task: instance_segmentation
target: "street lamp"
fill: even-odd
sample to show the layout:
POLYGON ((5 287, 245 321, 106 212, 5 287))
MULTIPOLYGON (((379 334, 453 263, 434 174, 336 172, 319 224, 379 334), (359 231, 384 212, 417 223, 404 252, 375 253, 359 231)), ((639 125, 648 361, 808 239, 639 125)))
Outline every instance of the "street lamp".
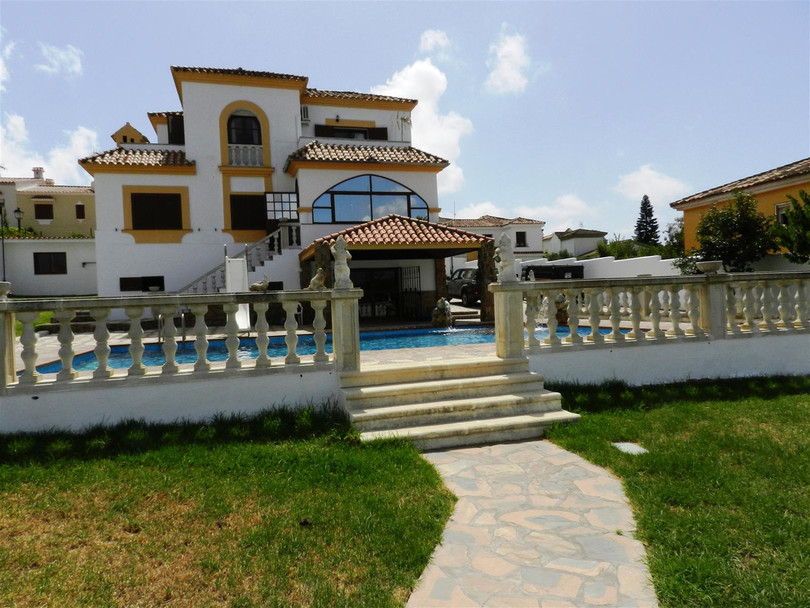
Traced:
POLYGON ((5 245, 5 232, 6 228, 5 215, 5 199, 0 192, 0 245, 2 256, 2 281, 6 282, 6 268, 5 245))
POLYGON ((18 237, 21 229, 21 220, 24 213, 18 206, 13 212, 17 222, 18 237))

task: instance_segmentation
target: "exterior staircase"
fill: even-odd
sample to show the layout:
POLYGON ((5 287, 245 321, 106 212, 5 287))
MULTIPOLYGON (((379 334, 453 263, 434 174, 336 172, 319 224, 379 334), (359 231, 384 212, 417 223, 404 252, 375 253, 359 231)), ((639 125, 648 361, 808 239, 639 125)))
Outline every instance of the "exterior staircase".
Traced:
POLYGON ((408 436, 420 450, 429 450, 458 446, 522 440, 540 437, 551 424, 575 422, 580 416, 561 409, 561 394, 544 389, 544 377, 529 371, 527 358, 506 359, 491 357, 469 362, 432 363, 409 366, 382 366, 367 371, 342 373, 340 379, 345 406, 353 423, 360 430, 363 441, 400 436, 408 436))

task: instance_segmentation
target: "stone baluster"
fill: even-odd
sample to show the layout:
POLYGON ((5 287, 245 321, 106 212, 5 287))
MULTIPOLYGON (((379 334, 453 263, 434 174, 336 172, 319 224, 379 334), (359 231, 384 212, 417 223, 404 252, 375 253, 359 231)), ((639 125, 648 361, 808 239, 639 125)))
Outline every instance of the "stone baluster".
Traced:
POLYGON ((666 337, 665 332, 660 328, 661 312, 661 304, 659 298, 659 290, 658 286, 651 286, 646 288, 649 296, 650 315, 651 325, 651 330, 647 334, 647 339, 660 340, 666 337))
POLYGON ((743 293, 742 297, 744 322, 741 329, 753 333, 759 333, 759 328, 755 320, 755 317, 758 309, 757 300, 752 283, 748 282, 743 282, 739 284, 743 293))
POLYGON ((300 363, 300 358, 297 353, 297 344, 298 340, 297 333, 298 324, 295 316, 297 312, 299 304, 297 301, 286 301, 281 303, 286 313, 286 318, 284 326, 286 331, 285 340, 287 348, 287 354, 285 358, 285 364, 296 364, 300 363))
POLYGON ((240 343, 238 335, 239 326, 236 317, 239 308, 239 304, 235 303, 228 303, 223 306, 223 309, 226 314, 226 323, 225 328, 226 338, 225 342, 228 354, 228 357, 225 365, 226 369, 237 369, 241 368, 241 363, 238 357, 238 351, 240 343))
POLYGON ((144 308, 139 306, 125 307, 125 313, 129 321, 129 327, 128 336, 130 340, 129 352, 131 359, 131 364, 128 370, 128 376, 141 376, 145 374, 146 370, 143 364, 143 355, 145 348, 143 344, 144 331, 141 323, 141 319, 144 313, 144 308))
POLYGON ((601 292, 602 290, 598 288, 592 288, 588 290, 589 292, 589 313, 590 311, 589 321, 591 332, 587 339, 597 344, 604 342, 604 336, 599 332, 600 322, 600 314, 602 306, 600 300, 601 292))
POLYGON ((91 315, 95 323, 95 329, 93 334, 96 344, 94 352, 97 362, 97 367, 93 373, 93 378, 99 379, 112 377, 113 371, 108 365, 108 361, 111 350, 108 343, 110 335, 106 322, 111 310, 107 308, 95 308, 91 310, 91 315))
POLYGON ((779 318, 777 327, 781 329, 793 329, 792 316, 791 295, 789 282, 785 280, 778 280, 776 283, 778 290, 778 306, 777 310, 779 318))
POLYGON ((740 290, 740 285, 736 283, 730 283, 726 285, 726 319, 728 331, 732 334, 739 334, 741 330, 736 320, 737 308, 737 302, 740 290))
POLYGON ((561 342, 561 341, 557 334, 558 323, 556 314, 557 310, 556 305, 556 298, 551 294, 554 292, 548 292, 546 295, 548 305, 547 324, 549 335, 545 340, 545 343, 554 346, 558 346, 561 342))
POLYGON ((536 336, 537 318, 540 306, 539 303, 542 295, 536 292, 528 292, 525 294, 526 306, 526 312, 525 327, 527 334, 527 345, 530 352, 536 352, 539 347, 539 342, 536 336))
POLYGON ((36 311, 17 312, 17 319, 21 322, 23 327, 20 342, 23 346, 21 354, 21 358, 24 364, 24 370, 19 379, 19 384, 33 384, 39 381, 40 375, 36 370, 37 355, 36 348, 37 338, 34 323, 37 318, 39 313, 36 311))
POLYGON ((810 329, 810 318, 808 318, 808 287, 810 287, 810 282, 802 279, 795 279, 795 285, 796 289, 795 306, 796 317, 794 323, 794 328, 799 328, 810 329))
POLYGON ((53 313, 52 319, 59 323, 59 331, 57 337, 60 345, 58 354, 61 364, 61 369, 57 375, 57 381, 69 381, 75 379, 78 374, 73 368, 73 362, 75 354, 73 346, 74 335, 71 326, 71 322, 75 316, 75 310, 60 310, 53 313))
POLYGON ((761 304, 761 313, 762 321, 760 324, 760 329, 766 329, 771 332, 776 331, 777 327, 774 321, 777 312, 775 309, 771 282, 764 280, 758 282, 762 292, 760 300, 761 304))
POLYGON ((569 322, 570 334, 566 341, 575 344, 581 344, 583 340, 578 331, 581 308, 583 298, 581 290, 577 289, 569 289, 565 291, 569 304, 569 322))
POLYGON ((659 296, 660 300, 661 310, 662 317, 669 317, 671 314, 671 307, 669 293, 668 289, 665 286, 661 291, 659 296))
POLYGON ((671 328, 665 333, 669 336, 674 336, 677 338, 684 336, 684 332, 680 325, 681 321, 680 300, 679 286, 675 285, 670 285, 665 287, 665 293, 670 292, 670 314, 671 328))
POLYGON ((208 337, 208 328, 205 321, 205 315, 208 310, 208 304, 191 304, 190 309, 195 318, 195 323, 192 330, 195 336, 194 346, 196 354, 196 360, 194 366, 194 373, 207 373, 210 369, 210 363, 207 359, 207 352, 209 344, 208 337))
POLYGON ((625 336, 621 331, 621 309, 620 296, 623 292, 622 287, 613 287, 609 289, 610 300, 609 298, 610 320, 612 329, 611 333, 608 337, 614 341, 614 342, 621 343, 625 341, 625 336))
POLYGON ((329 357, 325 350, 326 336, 325 330, 326 322, 324 314, 324 310, 327 304, 326 300, 312 300, 310 303, 314 312, 313 327, 314 332, 313 337, 316 347, 316 351, 313 357, 313 361, 317 363, 328 362, 329 357))
POLYGON ((643 287, 635 285, 630 288, 630 318, 632 329, 625 337, 636 340, 640 340, 644 338, 644 334, 641 329, 642 305, 642 301, 641 295, 643 292, 643 287))
POLYGON ((692 335, 698 337, 704 336, 705 332, 702 328, 701 324, 700 305, 701 293, 700 284, 688 284, 688 316, 691 326, 686 332, 688 335, 692 335))
POLYGON ((271 360, 268 356, 268 351, 269 339, 268 334, 269 326, 266 315, 269 306, 269 302, 254 302, 253 307, 256 314, 256 321, 255 325, 256 335, 256 342, 258 353, 254 366, 258 369, 266 368, 271 366, 271 360))
POLYGON ((162 368, 162 374, 167 375, 175 374, 179 371, 179 367, 176 361, 176 352, 178 347, 176 337, 176 327, 174 323, 174 317, 177 312, 177 306, 163 306, 158 309, 163 318, 163 345, 162 347, 165 358, 165 362, 162 368))

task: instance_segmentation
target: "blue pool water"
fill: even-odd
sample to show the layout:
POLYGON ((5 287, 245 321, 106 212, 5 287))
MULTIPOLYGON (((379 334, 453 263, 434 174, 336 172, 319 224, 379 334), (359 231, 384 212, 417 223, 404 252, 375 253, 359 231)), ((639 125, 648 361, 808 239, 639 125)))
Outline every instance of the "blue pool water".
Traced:
MULTIPOLYGON (((365 351, 444 346, 459 346, 494 342, 494 328, 490 327, 417 329, 364 332, 360 334, 360 350, 365 351)), ((108 361, 109 367, 116 369, 128 368, 131 364, 128 346, 113 346, 108 361)), ((146 344, 143 359, 144 366, 162 366, 166 361, 160 344, 146 344)), ((175 360, 180 364, 195 363, 197 358, 193 342, 179 343, 175 360)), ((207 355, 209 361, 227 361, 228 355, 224 340, 210 340, 207 355)), ((77 371, 90 371, 97 368, 96 356, 91 352, 75 355, 73 366, 77 371)), ((252 359, 257 357, 258 351, 254 338, 242 338, 237 352, 240 359, 252 359)), ((286 356, 286 345, 282 336, 270 337, 267 356, 274 358, 286 356)), ((308 335, 303 335, 298 338, 297 354, 302 355, 313 355, 316 351, 314 340, 308 335)), ((57 361, 36 367, 40 373, 55 373, 61 370, 61 362, 57 361)), ((540 339, 548 338, 548 330, 543 327, 537 329, 536 336, 540 339)), ((560 327, 556 333, 561 338, 570 335, 569 327, 560 327)), ((325 349, 328 353, 332 352, 331 334, 327 334, 325 349)), ((579 327, 579 333, 584 336, 590 334, 590 329, 579 327)), ((601 329, 600 333, 610 333, 608 329, 601 329)))

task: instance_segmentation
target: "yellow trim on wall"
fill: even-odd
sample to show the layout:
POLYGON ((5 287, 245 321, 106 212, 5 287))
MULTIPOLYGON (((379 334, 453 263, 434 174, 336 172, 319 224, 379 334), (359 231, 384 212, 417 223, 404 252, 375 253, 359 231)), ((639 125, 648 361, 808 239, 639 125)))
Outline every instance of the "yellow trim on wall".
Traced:
POLYGON ((229 180, 230 177, 262 177, 264 181, 264 187, 266 192, 272 191, 272 176, 275 170, 271 167, 244 167, 220 166, 218 170, 229 180))
POLYGON ((305 91, 308 79, 303 80, 253 76, 236 74, 218 74, 202 73, 172 70, 172 74, 179 97, 182 103, 182 82, 189 82, 218 85, 245 86, 264 88, 270 88, 305 91))
POLYGON ((116 165, 100 164, 89 162, 80 162, 81 167, 91 175, 98 173, 145 174, 176 175, 196 175, 196 165, 171 165, 167 166, 145 165, 116 165))
POLYGON ((189 195, 187 186, 122 186, 122 192, 124 227, 122 232, 133 236, 137 244, 160 243, 180 243, 184 235, 191 232, 190 221, 189 195), (132 224, 132 216, 131 197, 132 193, 157 193, 161 194, 170 193, 180 194, 181 200, 181 217, 182 229, 174 230, 134 230, 132 224))
POLYGON ((428 208, 428 212, 431 213, 440 213, 442 209, 440 208, 428 208))
POLYGON ((448 165, 405 165, 393 163, 379 162, 350 162, 328 161, 308 161, 294 160, 288 164, 286 172, 294 178, 300 169, 327 170, 340 170, 374 172, 382 170, 387 171, 418 172, 439 173, 448 165))
POLYGON ((327 118, 324 123, 329 126, 334 126, 352 128, 352 127, 359 128, 375 128, 376 125, 375 121, 361 120, 354 120, 327 118))
POLYGON ((151 124, 156 132, 159 125, 168 125, 168 117, 164 115, 163 116, 155 115, 148 115, 148 120, 149 118, 151 124))
POLYGON ((410 111, 414 109, 418 102, 386 100, 360 99, 351 99, 328 97, 318 97, 309 95, 304 93, 301 98, 301 105, 312 105, 336 107, 347 107, 371 109, 382 110, 389 110, 410 111))
POLYGON ((271 167, 270 144, 270 133, 269 122, 265 113, 259 106, 251 102, 243 100, 239 100, 228 104, 222 111, 220 115, 220 130, 221 166, 229 166, 228 141, 227 125, 229 117, 235 112, 239 110, 246 110, 254 114, 259 121, 261 128, 262 150, 262 162, 264 167, 271 167))

